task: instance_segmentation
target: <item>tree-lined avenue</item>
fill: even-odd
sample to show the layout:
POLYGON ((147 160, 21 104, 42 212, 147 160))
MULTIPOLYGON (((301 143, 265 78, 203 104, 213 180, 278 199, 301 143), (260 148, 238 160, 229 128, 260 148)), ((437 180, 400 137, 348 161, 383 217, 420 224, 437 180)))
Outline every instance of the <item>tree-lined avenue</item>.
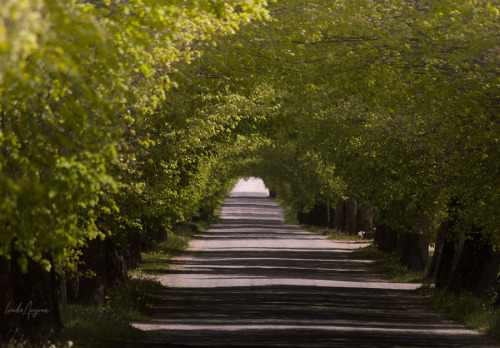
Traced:
MULTIPOLYGON (((500 69, 500 0, 332 0, 217 0, 1 0, 0 5, 0 290, 0 342, 19 339, 42 344, 54 340, 65 324, 59 309, 76 303, 104 308, 114 287, 129 281, 129 271, 139 266, 144 255, 181 232, 184 226, 209 221, 238 177, 259 177, 302 223, 339 229, 353 236, 363 230, 372 234, 378 250, 396 255, 400 263, 412 271, 427 272, 437 291, 445 294, 475 297, 496 308, 500 302, 500 69), (24 303, 48 310, 29 320, 18 313, 1 310, 24 303), (429 245, 436 251, 430 260, 429 245)), ((337 288, 387 292, 376 279, 365 279, 363 264, 348 259, 350 243, 333 243, 282 223, 278 207, 266 198, 268 191, 253 180, 241 181, 224 205, 223 222, 196 240, 172 278, 189 288, 210 290, 251 288, 257 299, 263 287, 326 291, 328 302, 315 298, 320 309, 333 307, 328 303, 337 288), (207 275, 218 280, 208 287, 207 275)), ((480 330, 493 334, 488 325, 478 324, 480 330)))
POLYGON ((350 251, 364 244, 357 242, 327 240, 323 237, 284 223, 278 205, 262 196, 262 191, 253 197, 230 197, 225 201, 222 211, 222 221, 195 239, 183 256, 177 259, 170 274, 158 278, 166 288, 155 310, 152 322, 133 324, 148 333, 145 344, 152 346, 261 347, 377 347, 384 346, 431 347, 497 346, 479 335, 443 319, 426 307, 421 299, 409 293, 419 284, 389 283, 372 273, 363 261, 350 258, 350 251))

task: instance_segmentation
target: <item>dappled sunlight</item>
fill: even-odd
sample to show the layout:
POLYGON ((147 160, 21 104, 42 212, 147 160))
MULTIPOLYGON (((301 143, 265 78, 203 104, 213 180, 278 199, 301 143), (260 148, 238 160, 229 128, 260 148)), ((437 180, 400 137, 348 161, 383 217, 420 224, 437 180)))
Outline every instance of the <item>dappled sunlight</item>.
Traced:
POLYGON ((177 288, 167 290, 157 310, 168 314, 149 323, 136 324, 136 327, 149 331, 157 343, 165 340, 197 346, 261 346, 346 347, 373 346, 452 347, 475 346, 480 336, 432 313, 413 296, 402 296, 401 290, 351 288, 343 287, 279 286, 275 285, 255 287, 177 288))

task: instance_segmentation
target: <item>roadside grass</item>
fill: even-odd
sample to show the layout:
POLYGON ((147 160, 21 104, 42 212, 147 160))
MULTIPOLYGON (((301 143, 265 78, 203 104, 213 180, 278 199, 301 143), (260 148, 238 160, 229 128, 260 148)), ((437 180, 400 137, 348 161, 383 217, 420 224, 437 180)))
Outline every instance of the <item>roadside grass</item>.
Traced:
POLYGON ((369 243, 374 241, 371 239, 362 239, 355 235, 349 234, 345 232, 338 229, 334 229, 323 227, 311 225, 304 225, 304 228, 309 231, 326 236, 330 240, 354 241, 357 241, 361 243, 369 243))
POLYGON ((133 342, 139 340, 142 336, 142 332, 130 325, 130 321, 149 321, 149 311, 152 307, 155 296, 164 288, 161 284, 153 279, 141 278, 132 278, 107 291, 105 307, 95 307, 83 305, 71 304, 65 307, 61 307, 61 317, 63 325, 63 330, 56 338, 56 347, 64 347, 65 343, 71 341, 74 347, 105 347, 117 342, 133 342))
POLYGON ((170 268, 169 267, 175 257, 179 256, 188 246, 192 238, 197 234, 209 228, 210 226, 218 221, 218 217, 214 217, 209 220, 197 221, 184 224, 175 227, 173 233, 169 234, 166 241, 158 242, 155 244, 148 250, 141 253, 142 260, 135 269, 129 271, 129 275, 134 277, 141 276, 151 276, 167 274, 170 268))
MULTIPOLYGON (((129 322, 138 321, 150 321, 150 311, 153 306, 155 298, 164 288, 153 276, 167 274, 173 258, 181 254, 187 247, 195 234, 205 230, 219 220, 215 217, 207 221, 198 221, 176 226, 173 232, 166 241, 157 243, 148 250, 142 253, 142 261, 137 268, 129 271, 129 279, 106 292, 106 307, 95 307, 72 304, 61 308, 61 315, 63 326, 62 331, 51 344, 55 347, 105 347, 116 346, 117 342, 133 344, 138 342, 143 336, 143 332, 131 326, 129 322)), ((50 344, 46 347, 51 348, 50 344)))
POLYGON ((493 296, 487 297, 480 299, 476 298, 470 294, 455 295, 440 292, 428 287, 423 287, 416 290, 416 294, 426 297, 430 305, 446 316, 468 327, 500 341, 500 306, 492 301, 493 296))
POLYGON ((111 310, 107 308, 102 308, 79 305, 70 305, 60 311, 64 327, 63 331, 59 334, 56 340, 56 346, 59 346, 59 342, 73 342, 73 347, 105 347, 111 345, 112 342, 121 341, 134 341, 139 340, 142 336, 141 331, 130 326, 126 316, 120 311, 111 310))
POLYGON ((0 341, 0 348, 68 348, 75 347, 73 341, 63 342, 57 342, 55 343, 51 342, 47 342, 43 344, 36 344, 32 343, 28 340, 19 338, 13 339, 7 342, 0 341))
POLYGON ((411 283, 415 282, 420 283, 428 283, 430 280, 426 278, 427 273, 426 271, 420 272, 412 271, 399 263, 399 258, 394 254, 388 254, 377 249, 372 243, 371 245, 353 251, 352 257, 356 259, 369 260, 373 261, 370 265, 374 270, 382 275, 387 279, 394 282, 404 282, 411 283))
POLYGON ((292 207, 284 203, 281 199, 277 198, 272 199, 272 200, 278 203, 282 211, 285 223, 292 225, 298 225, 299 223, 297 217, 297 211, 292 207))
POLYGON ((430 306, 438 311, 445 316, 458 322, 467 327, 500 341, 500 306, 495 302, 496 294, 493 293, 481 299, 476 298, 470 294, 463 294, 459 296, 453 294, 441 292, 436 290, 433 285, 433 279, 426 278, 427 271, 421 272, 415 272, 409 270, 398 262, 398 257, 393 254, 388 254, 376 249, 375 245, 371 245, 366 247, 355 250, 352 254, 353 258, 373 261, 370 265, 374 270, 382 275, 388 280, 396 282, 418 282, 423 284, 419 289, 415 290, 415 294, 424 297, 430 306))

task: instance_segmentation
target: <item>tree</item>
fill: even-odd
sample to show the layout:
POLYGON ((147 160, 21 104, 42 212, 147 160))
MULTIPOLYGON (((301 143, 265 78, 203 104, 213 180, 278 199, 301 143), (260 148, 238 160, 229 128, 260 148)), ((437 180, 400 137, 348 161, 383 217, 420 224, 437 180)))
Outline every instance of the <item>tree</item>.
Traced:
MULTIPOLYGON (((200 177, 206 180, 209 159, 202 152, 192 148, 187 156, 179 156, 168 165, 180 164, 182 168, 172 175, 171 186, 153 194, 155 178, 145 177, 138 159, 146 163, 154 162, 160 152, 147 150, 156 145, 156 140, 148 133, 169 90, 176 86, 171 76, 199 56, 202 49, 218 35, 231 33, 243 22, 266 15, 261 1, 233 1, 225 3, 194 1, 187 3, 175 1, 167 5, 155 0, 113 1, 92 1, 27 0, 2 2, 0 6, 0 115, 1 119, 0 146, 0 260, 10 272, 36 272, 44 283, 40 287, 49 299, 55 290, 54 277, 48 277, 42 272, 76 270, 77 250, 91 240, 119 232, 115 227, 123 225, 141 226, 143 215, 153 220, 166 211, 156 207, 144 208, 139 215, 133 212, 134 203, 142 204, 155 196, 165 199, 183 197, 186 208, 178 205, 169 216, 171 221, 179 221, 191 215, 201 197, 185 198, 203 184, 184 181, 200 177)), ((2 316, 2 328, 10 329, 17 326, 19 333, 32 337, 33 328, 15 321, 12 315, 2 316)), ((40 338, 46 338, 59 320, 57 315, 48 319, 40 338)), ((170 148, 180 153, 191 145, 182 143, 187 137, 174 138, 170 148)), ((1 299, 13 303, 28 302, 30 298, 9 291, 10 296, 1 299)), ((19 286, 12 273, 4 279, 7 288, 19 286)), ((49 311, 56 314, 57 304, 53 300, 49 311)))

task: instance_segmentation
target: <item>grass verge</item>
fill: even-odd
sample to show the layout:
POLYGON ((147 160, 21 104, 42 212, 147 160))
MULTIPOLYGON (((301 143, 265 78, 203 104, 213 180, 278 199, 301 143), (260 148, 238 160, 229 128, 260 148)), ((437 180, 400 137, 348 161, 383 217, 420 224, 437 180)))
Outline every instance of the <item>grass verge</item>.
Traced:
POLYGON ((500 307, 491 300, 492 297, 479 299, 467 293, 460 295, 445 293, 440 292, 428 287, 423 287, 416 290, 416 293, 427 298, 430 305, 446 316, 468 327, 495 339, 500 341, 500 307))
POLYGON ((142 261, 137 268, 129 271, 130 276, 151 276, 167 274, 169 270, 169 266, 174 258, 178 256, 188 247, 189 243, 195 234, 199 233, 207 229, 213 224, 218 222, 218 218, 214 217, 208 221, 200 221, 192 222, 176 226, 173 232, 168 237, 166 241, 156 243, 148 250, 141 253, 142 261))
POLYGON ((338 229, 334 229, 323 227, 311 225, 304 225, 304 228, 308 231, 323 235, 327 237, 327 239, 333 240, 354 241, 358 241, 361 243, 368 243, 373 242, 373 240, 367 239, 361 239, 356 235, 352 235, 338 229))
POLYGON ((107 291, 106 307, 95 307, 72 304, 61 308, 61 317, 63 324, 63 331, 57 336, 55 345, 59 347, 67 345, 67 342, 72 342, 74 347, 107 347, 117 342, 133 342, 139 340, 142 336, 142 332, 130 325, 130 321, 149 321, 149 311, 153 304, 155 296, 162 290, 163 286, 156 280, 144 278, 132 278, 107 291))
POLYGON ((369 260, 374 261, 369 265, 378 273, 379 273, 387 279, 394 282, 407 282, 427 283, 430 281, 426 277, 427 273, 426 271, 420 272, 412 271, 399 263, 399 258, 394 254, 388 254, 378 250, 373 244, 366 247, 355 250, 352 254, 352 257, 356 259, 369 260))
POLYGON ((293 225, 298 225, 299 223, 297 217, 297 213, 296 209, 289 205, 279 198, 273 198, 272 200, 277 203, 278 203, 282 211, 285 223, 293 225))

